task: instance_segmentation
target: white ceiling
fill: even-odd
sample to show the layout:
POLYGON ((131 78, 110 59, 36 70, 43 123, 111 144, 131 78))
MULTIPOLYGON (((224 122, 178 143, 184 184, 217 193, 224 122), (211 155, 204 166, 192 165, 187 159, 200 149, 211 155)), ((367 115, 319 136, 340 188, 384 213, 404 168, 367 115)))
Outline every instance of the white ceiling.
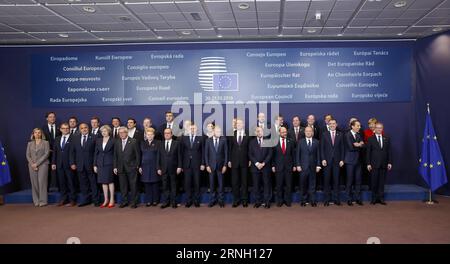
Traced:
POLYGON ((150 1, 132 0, 126 1, 108 0, 0 0, 0 44, 114 42, 190 40, 231 39, 265 39, 269 38, 284 39, 340 39, 419 38, 450 29, 450 0, 262 0, 164 0, 150 1), (400 2, 404 2, 404 7, 394 7, 400 2), (248 6, 246 10, 240 9, 242 5, 248 6), (316 19, 316 14, 320 14, 320 19, 316 19))

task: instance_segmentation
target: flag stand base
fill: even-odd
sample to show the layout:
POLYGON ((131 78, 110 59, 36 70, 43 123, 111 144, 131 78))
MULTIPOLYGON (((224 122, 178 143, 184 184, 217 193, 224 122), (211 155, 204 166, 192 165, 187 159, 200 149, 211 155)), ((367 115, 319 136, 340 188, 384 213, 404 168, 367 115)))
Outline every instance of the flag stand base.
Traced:
POLYGON ((430 188, 429 191, 429 196, 427 200, 423 200, 424 203, 428 205, 438 204, 439 203, 438 201, 433 199, 432 196, 432 192, 430 188))

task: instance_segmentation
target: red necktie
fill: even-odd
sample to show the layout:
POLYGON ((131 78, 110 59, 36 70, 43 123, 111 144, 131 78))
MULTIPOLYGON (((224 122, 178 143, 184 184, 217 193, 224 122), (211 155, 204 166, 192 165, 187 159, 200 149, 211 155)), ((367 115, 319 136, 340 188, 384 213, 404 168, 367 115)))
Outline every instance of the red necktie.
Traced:
POLYGON ((286 149, 285 140, 283 137, 282 142, 282 150, 283 156, 286 152, 286 149))

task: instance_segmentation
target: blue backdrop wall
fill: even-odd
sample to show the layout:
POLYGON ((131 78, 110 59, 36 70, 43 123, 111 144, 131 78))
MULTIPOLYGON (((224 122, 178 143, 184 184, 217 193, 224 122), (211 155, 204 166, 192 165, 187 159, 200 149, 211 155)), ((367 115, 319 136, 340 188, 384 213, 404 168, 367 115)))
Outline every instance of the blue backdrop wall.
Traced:
MULTIPOLYGON (((341 124, 345 124, 350 116, 356 116, 365 123, 371 117, 376 117, 384 122, 386 131, 393 141, 394 169, 388 176, 388 183, 401 183, 424 184, 417 171, 419 144, 423 128, 425 105, 426 100, 431 103, 435 127, 439 136, 444 139, 445 132, 449 133, 450 128, 444 116, 448 110, 446 100, 449 96, 450 70, 449 33, 417 41, 414 45, 414 58, 412 70, 412 98, 411 102, 391 103, 328 103, 322 104, 304 103, 300 104, 292 103, 280 105, 280 110, 284 115, 286 120, 290 120, 293 115, 299 115, 303 118, 312 113, 319 117, 331 112, 341 124), (443 50, 437 43, 443 43, 447 45, 443 50)), ((31 95, 31 55, 37 51, 66 52, 101 51, 126 51, 154 49, 159 46, 139 45, 105 45, 101 46, 59 46, 37 47, 0 47, 0 139, 5 147, 13 177, 12 183, 0 189, 0 192, 9 192, 30 187, 25 156, 26 145, 33 127, 42 126, 45 122, 44 114, 48 111, 56 111, 58 122, 67 120, 69 116, 76 115, 82 121, 89 121, 91 116, 96 115, 105 123, 109 123, 111 116, 118 116, 122 118, 133 117, 140 121, 149 115, 157 125, 164 121, 164 111, 169 110, 170 106, 121 106, 70 108, 57 108, 33 107, 31 95)), ((305 42, 301 46, 320 47, 345 47, 352 44, 348 42, 305 42)), ((450 152, 450 141, 440 140, 442 150, 448 165, 450 152)), ((286 42, 270 43, 271 47, 295 47, 300 43, 286 42)), ((268 43, 254 43, 248 44, 240 43, 241 47, 265 47, 268 43)), ((230 44, 222 43, 209 43, 204 47, 224 48, 230 44)), ((386 46, 385 42, 363 42, 368 47, 386 46)), ((411 45, 411 43, 399 42, 397 45, 411 45)), ((198 48, 200 44, 192 44, 192 47, 198 48)), ((449 187, 444 187, 443 191, 449 191, 449 187)), ((169 44, 176 50, 175 44, 169 44)))

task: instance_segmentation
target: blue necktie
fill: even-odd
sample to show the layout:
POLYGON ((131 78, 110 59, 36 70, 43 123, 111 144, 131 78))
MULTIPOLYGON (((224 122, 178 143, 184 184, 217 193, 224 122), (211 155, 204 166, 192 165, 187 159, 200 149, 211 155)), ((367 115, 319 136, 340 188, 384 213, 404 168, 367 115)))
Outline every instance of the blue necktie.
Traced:
POLYGON ((66 142, 66 138, 64 135, 62 144, 61 148, 64 149, 66 142))

